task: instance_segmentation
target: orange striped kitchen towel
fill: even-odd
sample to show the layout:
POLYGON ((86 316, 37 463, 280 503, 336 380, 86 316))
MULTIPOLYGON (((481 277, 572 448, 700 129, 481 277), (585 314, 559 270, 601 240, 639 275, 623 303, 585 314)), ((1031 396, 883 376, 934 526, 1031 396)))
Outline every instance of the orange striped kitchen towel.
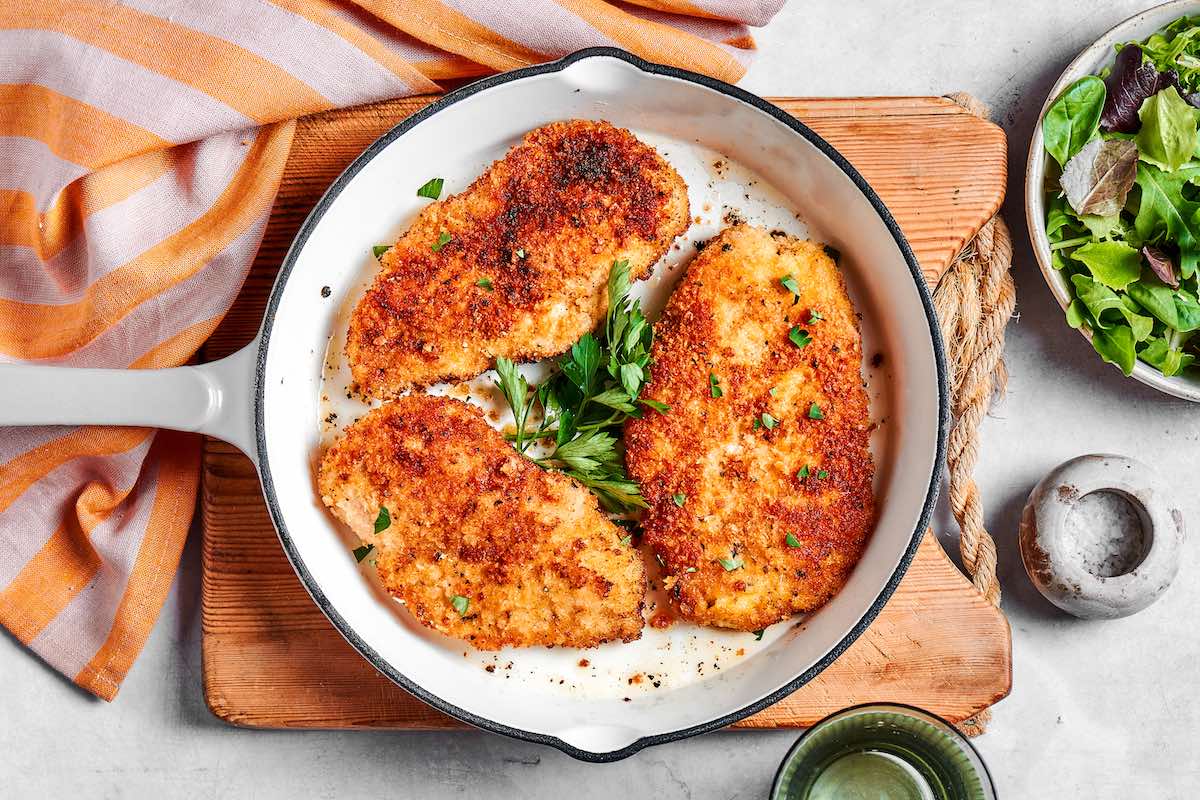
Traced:
MULTIPOLYGON (((620 46, 650 59, 737 81, 754 48, 746 25, 765 25, 784 0, 424 0, 339 2, 335 0, 9 0, 0 6, 0 361, 144 368, 180 365, 192 355, 229 309, 256 252, 284 166, 296 117, 327 109, 437 90, 436 82, 528 65, 593 45, 620 46)), ((0 623, 54 668, 103 699, 112 699, 150 632, 172 581, 195 504, 199 444, 195 436, 139 429, 46 427, 0 430, 0 623)))

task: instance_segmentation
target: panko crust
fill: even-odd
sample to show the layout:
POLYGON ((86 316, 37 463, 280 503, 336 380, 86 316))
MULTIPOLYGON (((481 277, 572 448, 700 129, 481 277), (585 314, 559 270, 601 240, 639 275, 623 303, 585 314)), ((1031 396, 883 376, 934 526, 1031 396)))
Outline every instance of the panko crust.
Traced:
POLYGON ((564 475, 541 469, 516 452, 474 407, 452 398, 410 395, 373 410, 352 425, 323 456, 317 473, 322 501, 365 542, 375 545, 381 582, 422 624, 484 650, 535 645, 589 647, 611 640, 631 641, 641 637, 645 567, 636 549, 621 542, 627 533, 604 516, 591 492, 564 475), (391 526, 377 535, 373 527, 381 505, 389 510, 391 526), (456 595, 468 598, 467 612, 461 615, 451 602, 456 595))
POLYGON ((570 120, 535 129, 461 193, 429 205, 381 259, 381 271, 352 314, 345 350, 357 387, 368 396, 389 397, 412 387, 471 377, 488 369, 500 355, 515 361, 537 360, 564 352, 603 317, 607 302, 606 282, 614 260, 629 259, 631 279, 642 278, 690 223, 686 186, 678 173, 653 149, 627 131, 604 122, 570 120))
POLYGON ((625 432, 628 468, 651 506, 644 519, 645 539, 665 565, 667 586, 682 618, 706 625, 753 631, 823 605, 844 585, 874 525, 873 466, 869 448, 871 421, 861 373, 862 352, 857 317, 836 264, 820 244, 742 224, 722 232, 693 260, 657 323, 648 396, 671 406, 671 412, 628 421, 625 432), (812 341, 801 349, 788 338, 793 325, 806 332, 812 341), (790 273, 799 291, 796 298, 779 280, 790 273), (722 397, 712 398, 710 374, 717 378, 722 397), (823 420, 809 415, 815 402, 823 420), (764 412, 777 424, 763 424, 764 412), (674 496, 686 495, 681 508, 674 496))

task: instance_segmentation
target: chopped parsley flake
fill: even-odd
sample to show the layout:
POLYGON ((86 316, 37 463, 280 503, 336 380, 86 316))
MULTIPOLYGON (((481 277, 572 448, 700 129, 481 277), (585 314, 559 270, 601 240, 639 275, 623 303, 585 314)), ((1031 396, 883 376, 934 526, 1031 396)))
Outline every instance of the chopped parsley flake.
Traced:
POLYGON ((683 493, 677 493, 673 495, 673 502, 679 507, 683 507, 687 500, 687 495, 683 493))
POLYGON ((484 277, 477 280, 476 285, 485 289, 488 291, 493 291, 493 284, 489 278, 484 277))
POLYGON ((526 254, 525 249, 521 248, 516 251, 516 256, 521 259, 526 258, 526 254))
POLYGON ((788 547, 797 548, 801 546, 801 543, 794 533, 789 533, 785 536, 785 541, 788 547))
POLYGON ((753 632, 756 641, 761 641, 763 637, 765 629, 760 629, 753 632))
POLYGON ((807 324, 813 324, 824 319, 820 312, 816 310, 810 310, 810 317, 807 324))
POLYGON ((814 401, 810 406, 808 413, 809 419, 819 420, 824 419, 824 413, 821 407, 814 401))
POLYGON ((811 343, 812 339, 807 330, 802 330, 797 326, 793 326, 790 330, 788 336, 791 342, 798 348, 802 349, 811 343))
POLYGON ((357 562, 361 563, 372 551, 374 549, 374 545, 367 544, 354 549, 353 553, 357 562))
POLYGON ((825 479, 829 477, 829 472, 824 470, 819 470, 816 476, 820 479, 825 479))
POLYGON ((442 191, 444 182, 443 178, 437 177, 429 180, 417 190, 417 196, 438 200, 442 191))
POLYGON ((799 301, 799 287, 795 280, 791 274, 788 274, 779 279, 780 284, 793 295, 793 305, 799 301))
POLYGON ((738 556, 735 555, 730 558, 722 558, 718 560, 722 567, 727 571, 734 571, 743 567, 745 562, 738 556))
POLYGON ((685 573, 693 573, 697 572, 697 568, 693 566, 692 567, 688 567, 685 571, 685 573))
POLYGON ((632 533, 623 537, 620 541, 621 545, 626 546, 630 546, 632 539, 632 533))
POLYGON ((841 254, 839 250, 829 245, 825 244, 823 247, 824 253, 836 263, 840 263, 841 254))
POLYGON ((800 479, 805 479, 809 477, 810 473, 810 469, 808 465, 804 465, 797 473, 797 477, 800 479))
POLYGON ((374 532, 378 534, 387 529, 391 524, 391 519, 390 514, 387 508, 381 506, 374 524, 374 532))
POLYGON ((752 427, 754 430, 758 430, 761 426, 761 421, 759 418, 755 418, 752 427))
POLYGON ((777 391, 776 387, 773 387, 768 390, 768 394, 773 397, 775 397, 777 392, 777 391))
POLYGON ((710 393, 713 398, 719 398, 723 396, 723 392, 719 384, 718 378, 712 373, 710 373, 709 378, 710 393))
POLYGON ((432 252, 439 252, 446 244, 450 242, 452 238, 450 234, 443 231, 440 234, 436 242, 431 246, 432 252))
POLYGON ((373 254, 376 259, 379 259, 386 251, 390 249, 391 245, 375 245, 372 249, 373 254))
POLYGON ((768 413, 764 412, 761 416, 762 425, 768 429, 773 429, 778 424, 778 420, 768 413))
POLYGON ((469 600, 467 597, 459 595, 454 595, 451 599, 451 603, 455 610, 459 613, 460 617, 465 616, 469 606, 469 600))

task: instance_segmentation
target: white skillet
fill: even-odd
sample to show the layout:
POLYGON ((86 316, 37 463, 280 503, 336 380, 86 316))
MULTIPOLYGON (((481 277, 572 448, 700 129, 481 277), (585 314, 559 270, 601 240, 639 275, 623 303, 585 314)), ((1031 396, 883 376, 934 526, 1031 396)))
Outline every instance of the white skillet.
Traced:
POLYGON ((37 366, 0 366, 1 425, 72 424, 147 425, 206 433, 233 443, 257 463, 268 507, 287 555, 314 600, 348 641, 379 670, 425 702, 477 727, 552 746, 582 760, 615 761, 651 745, 721 728, 776 702, 820 673, 863 632, 895 589, 915 551, 934 504, 943 458, 948 415, 946 370, 933 309, 916 261, 894 220, 863 178, 827 143, 784 111, 731 85, 605 48, 581 51, 562 60, 491 77, 449 94, 382 136, 334 182, 302 227, 280 270, 258 339, 225 360, 201 366, 147 371, 71 369, 37 366), (692 237, 718 230, 723 208, 702 206, 749 194, 741 210, 753 222, 786 227, 836 246, 864 327, 864 354, 883 353, 883 367, 863 367, 879 429, 873 441, 879 520, 867 548, 844 589, 817 614, 771 628, 763 637, 677 625, 665 632, 648 629, 643 641, 586 651, 536 649, 483 654, 422 628, 379 590, 369 570, 356 564, 346 532, 326 514, 314 489, 312 466, 320 448, 326 405, 320 401, 326 346, 344 324, 342 309, 362 284, 372 245, 391 240, 421 207, 414 189, 435 175, 447 177, 447 191, 458 191, 532 127, 567 118, 604 119, 631 129, 664 152, 687 179, 697 224, 641 291, 655 312, 684 268, 692 237), (714 150, 735 165, 704 173, 702 163, 714 150))

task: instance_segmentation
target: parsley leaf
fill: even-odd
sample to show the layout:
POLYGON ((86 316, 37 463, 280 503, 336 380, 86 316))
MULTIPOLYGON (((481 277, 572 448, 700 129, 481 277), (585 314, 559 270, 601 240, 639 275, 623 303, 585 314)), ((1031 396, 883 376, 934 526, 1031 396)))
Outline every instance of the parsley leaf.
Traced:
POLYGON ((788 532, 785 538, 785 541, 788 547, 793 548, 797 548, 801 546, 801 543, 794 533, 788 532))
POLYGON ((433 252, 438 252, 448 243, 452 240, 452 235, 444 231, 439 234, 437 241, 430 246, 433 252))
POLYGON ((697 572, 697 568, 693 566, 692 567, 688 567, 685 571, 685 573, 693 573, 697 572))
POLYGON ((353 553, 357 562, 360 563, 371 553, 375 546, 369 544, 354 548, 353 553))
POLYGON ((780 284, 793 295, 793 305, 795 305, 799 300, 800 293, 798 285, 791 274, 787 274, 779 279, 780 284))
POLYGON ((721 558, 717 560, 726 571, 734 571, 743 567, 745 562, 738 556, 734 555, 732 558, 721 558))
POLYGON ((765 629, 760 629, 753 632, 756 641, 761 641, 763 637, 765 629))
POLYGON ((817 474, 817 479, 825 479, 829 477, 829 472, 824 470, 820 470, 817 474))
POLYGON ((390 249, 391 245, 375 245, 372 249, 373 254, 376 259, 379 259, 386 251, 390 249))
POLYGON ((486 277, 478 279, 476 282, 476 286, 482 287, 488 291, 493 291, 493 285, 490 279, 486 277))
POLYGON ((798 479, 805 479, 809 477, 810 473, 810 468, 806 463, 796 474, 798 479))
POLYGON ((379 534, 388 528, 391 524, 391 520, 390 513, 386 507, 380 506, 377 517, 374 523, 374 530, 375 534, 379 534))
POLYGON ((761 416, 762 425, 768 429, 772 429, 775 428, 779 421, 768 413, 764 412, 761 416))
POLYGON ((620 544, 624 546, 630 546, 632 541, 632 534, 628 534, 620 540, 620 544))
POLYGON ((636 300, 630 297, 630 268, 627 260, 613 262, 608 281, 608 308, 604 324, 597 332, 582 336, 531 396, 527 384, 508 359, 497 359, 498 384, 515 417, 516 432, 508 437, 519 451, 525 452, 531 442, 544 442, 550 452, 531 459, 544 468, 560 470, 591 490, 608 511, 625 513, 648 506, 636 484, 627 477, 621 448, 622 426, 626 419, 641 417, 643 406, 667 414, 669 406, 641 395, 648 382, 653 331, 636 300), (532 427, 528 420, 540 418, 541 422, 532 427), (531 413, 537 407, 541 414, 531 413))
POLYGON ((710 372, 709 377, 709 384, 711 397, 715 398, 719 398, 723 396, 723 392, 719 384, 719 380, 714 374, 710 372))
POLYGON ((442 191, 444 182, 443 178, 437 177, 429 180, 417 190, 417 196, 438 200, 442 191))
POLYGON ((824 413, 821 407, 814 401, 810 406, 808 413, 808 417, 811 419, 818 420, 824 419, 824 413))
POLYGON ((820 312, 814 309, 810 311, 810 317, 807 324, 813 324, 824 319, 820 312))
POLYGON ((454 609, 459 613, 460 617, 465 616, 469 606, 469 598, 461 595, 454 595, 451 599, 451 603, 454 609))
POLYGON ((790 330, 788 335, 791 342, 798 348, 802 349, 811 343, 812 339, 807 330, 802 330, 797 326, 793 326, 790 330))
POLYGON ((683 507, 687 500, 687 495, 683 493, 675 493, 672 498, 675 505, 679 507, 683 507))

